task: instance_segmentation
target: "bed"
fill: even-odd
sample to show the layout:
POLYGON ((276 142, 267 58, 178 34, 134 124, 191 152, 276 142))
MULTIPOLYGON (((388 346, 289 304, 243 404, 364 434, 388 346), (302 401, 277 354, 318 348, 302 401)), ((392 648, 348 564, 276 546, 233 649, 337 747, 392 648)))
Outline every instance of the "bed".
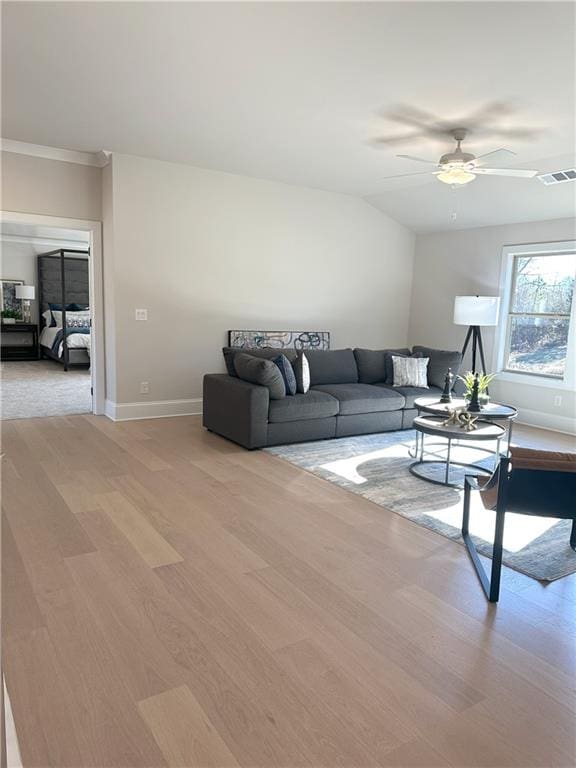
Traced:
POLYGON ((66 371, 72 366, 90 366, 91 328, 89 298, 89 250, 60 249, 37 256, 38 280, 38 295, 40 315, 40 352, 42 358, 49 358, 61 363, 66 371))

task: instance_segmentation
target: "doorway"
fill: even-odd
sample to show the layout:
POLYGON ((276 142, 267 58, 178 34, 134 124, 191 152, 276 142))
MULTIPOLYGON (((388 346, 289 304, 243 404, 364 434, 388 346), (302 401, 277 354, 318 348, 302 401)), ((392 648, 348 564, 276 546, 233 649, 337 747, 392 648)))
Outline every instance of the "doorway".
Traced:
POLYGON ((16 419, 104 412, 104 385, 102 273, 100 223, 5 212, 0 218, 0 281, 2 361, 1 419, 16 419))

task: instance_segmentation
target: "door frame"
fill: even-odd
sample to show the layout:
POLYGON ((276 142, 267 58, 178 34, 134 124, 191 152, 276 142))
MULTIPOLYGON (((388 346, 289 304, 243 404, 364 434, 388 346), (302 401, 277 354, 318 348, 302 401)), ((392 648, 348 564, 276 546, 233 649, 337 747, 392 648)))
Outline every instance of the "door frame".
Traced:
POLYGON ((0 211, 0 223, 16 223, 50 227, 64 229, 73 229, 87 232, 89 236, 90 257, 89 262, 89 282, 91 317, 91 368, 92 390, 92 413, 99 415, 105 413, 105 355, 104 322, 103 268, 102 245, 102 223, 97 221, 58 217, 40 214, 5 211, 0 211))

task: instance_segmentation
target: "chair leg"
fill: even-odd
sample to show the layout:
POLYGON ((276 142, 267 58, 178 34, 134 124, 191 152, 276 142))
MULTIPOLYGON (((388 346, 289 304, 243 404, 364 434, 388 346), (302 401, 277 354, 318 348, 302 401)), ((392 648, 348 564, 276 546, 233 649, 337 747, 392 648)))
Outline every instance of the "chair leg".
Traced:
POLYGON ((570 547, 576 551, 576 519, 574 519, 572 523, 572 526, 570 538, 570 547))
POLYGON ((497 508, 490 581, 481 562, 475 546, 469 534, 470 487, 465 483, 462 528, 462 535, 465 545, 482 587, 487 597, 490 602, 498 602, 499 597, 503 548, 503 539, 505 519, 505 510, 497 508))

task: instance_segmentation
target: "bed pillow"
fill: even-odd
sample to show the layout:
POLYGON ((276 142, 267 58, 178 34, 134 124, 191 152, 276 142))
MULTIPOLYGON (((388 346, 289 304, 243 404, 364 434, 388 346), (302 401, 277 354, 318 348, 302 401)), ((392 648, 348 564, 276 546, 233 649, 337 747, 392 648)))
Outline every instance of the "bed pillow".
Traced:
POLYGON ((306 356, 303 352, 300 352, 293 364, 293 368, 297 385, 297 392, 303 394, 307 393, 310 388, 310 370, 308 360, 306 356))
POLYGON ((282 375, 277 365, 272 361, 256 357, 248 354, 240 353, 235 356, 234 361, 234 367, 238 378, 258 385, 267 387, 270 395, 270 399, 283 399, 286 395, 286 389, 282 375))
POLYGON ((286 392, 287 395, 295 395, 297 390, 297 383, 295 374, 292 365, 286 356, 282 354, 272 360, 272 361, 279 369, 285 384, 286 392))
POLYGON ((397 356, 393 355, 392 360, 394 372, 393 387, 409 387, 428 388, 427 369, 429 359, 422 357, 415 357, 397 356))
MULTIPOLYGON (((70 311, 66 310, 66 321, 67 327, 89 327, 90 323, 90 311, 70 311)), ((56 327, 62 328, 62 320, 63 312, 54 310, 51 313, 54 321, 52 327, 56 326, 56 327)))

